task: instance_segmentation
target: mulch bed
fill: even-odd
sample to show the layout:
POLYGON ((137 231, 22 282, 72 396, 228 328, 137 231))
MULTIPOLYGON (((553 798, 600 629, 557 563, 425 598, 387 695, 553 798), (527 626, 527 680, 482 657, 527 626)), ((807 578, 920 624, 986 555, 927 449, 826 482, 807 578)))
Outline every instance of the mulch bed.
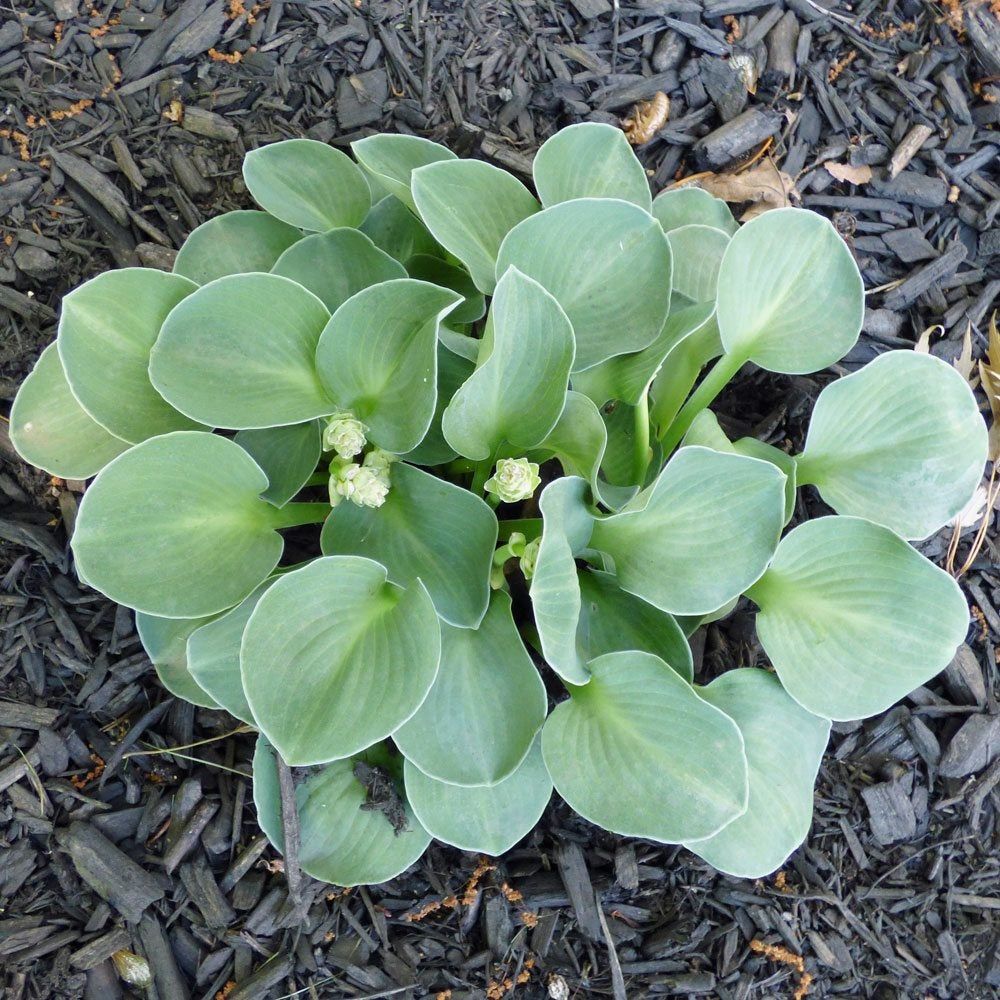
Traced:
MULTIPOLYGON (((0 989, 7 998, 418 997, 755 997, 988 998, 1000 991, 1000 727, 996 651, 1000 638, 1000 556, 991 537, 963 581, 977 621, 948 671, 881 718, 836 726, 819 780, 812 836, 774 880, 752 882, 720 876, 683 849, 612 837, 577 818, 556 798, 535 832, 495 865, 441 846, 391 884, 344 892, 304 879, 294 905, 280 861, 257 830, 247 776, 253 740, 227 716, 176 702, 157 685, 128 613, 79 585, 65 543, 79 492, 24 467, 0 432, 0 989), (154 979, 148 988, 127 984, 110 958, 123 950, 144 956, 154 979)), ((849 371, 887 347, 910 347, 932 325, 931 351, 947 359, 984 353, 987 321, 1000 296, 1000 15, 986 3, 863 0, 852 9, 811 0, 521 0, 320 0, 250 5, 249 0, 39 0, 0 8, 0 393, 8 404, 39 350, 52 339, 61 296, 81 280, 112 266, 167 266, 187 232, 219 211, 250 204, 238 172, 246 148, 300 134, 343 146, 370 130, 414 131, 523 174, 537 145, 557 127, 584 119, 619 122, 637 101, 668 94, 670 120, 639 152, 657 188, 694 173, 774 163, 794 179, 803 204, 831 216, 854 250, 870 291, 863 339, 839 368, 849 371)), ((745 378, 722 402, 731 425, 778 442, 796 438, 824 378, 758 375, 745 378)), ((695 654, 705 671, 761 661, 747 612, 701 633, 695 654)), ((943 557, 947 538, 925 544, 930 556, 943 557)))

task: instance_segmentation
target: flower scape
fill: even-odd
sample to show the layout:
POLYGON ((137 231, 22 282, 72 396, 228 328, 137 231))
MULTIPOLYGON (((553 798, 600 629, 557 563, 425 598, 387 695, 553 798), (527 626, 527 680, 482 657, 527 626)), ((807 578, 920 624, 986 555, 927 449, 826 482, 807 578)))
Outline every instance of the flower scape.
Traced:
POLYGON ((136 612, 139 634, 167 690, 198 705, 224 709, 258 731, 253 787, 261 827, 279 851, 284 846, 278 760, 300 771, 295 789, 302 869, 340 885, 384 882, 414 863, 432 840, 497 855, 531 831, 555 791, 584 818, 616 833, 684 845, 723 872, 756 878, 777 869, 808 834, 815 778, 832 723, 882 712, 945 667, 969 628, 968 608, 956 581, 913 548, 963 511, 981 482, 988 434, 969 386, 955 369, 929 354, 893 350, 822 388, 800 454, 725 433, 709 406, 745 365, 783 374, 816 373, 842 360, 857 342, 865 306, 862 281, 848 246, 825 219, 804 209, 774 209, 739 227, 726 204, 693 187, 651 195, 646 174, 619 129, 588 122, 558 131, 535 156, 531 189, 507 172, 411 135, 374 135, 352 144, 353 157, 317 141, 293 138, 248 153, 243 178, 261 210, 228 212, 197 228, 179 251, 172 273, 135 267, 103 273, 65 296, 56 343, 45 350, 14 401, 10 437, 23 458, 58 477, 90 479, 71 540, 80 579, 136 612), (689 638, 702 624, 727 616, 740 600, 754 611, 762 665, 725 670, 708 684, 695 679, 689 638), (398 799, 398 815, 371 806, 359 774, 374 774, 398 799), (800 489, 816 491, 831 513, 808 520, 800 489))

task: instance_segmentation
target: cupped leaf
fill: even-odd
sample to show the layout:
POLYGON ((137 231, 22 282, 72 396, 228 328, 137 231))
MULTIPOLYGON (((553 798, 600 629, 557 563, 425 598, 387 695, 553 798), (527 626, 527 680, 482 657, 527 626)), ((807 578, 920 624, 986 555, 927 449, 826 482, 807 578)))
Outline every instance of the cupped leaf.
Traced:
POLYGON ((408 761, 435 780, 463 786, 494 785, 513 773, 524 760, 546 716, 547 698, 543 682, 522 642, 512 617, 510 596, 497 590, 479 627, 471 630, 442 625, 440 669, 429 694, 414 716, 393 733, 393 740, 408 761), (447 733, 460 734, 454 739, 445 738, 447 733))
POLYGON ((232 274, 269 271, 284 252, 303 237, 300 230, 262 211, 242 210, 229 212, 209 220, 192 231, 178 253, 172 271, 202 285, 221 277, 232 274))
POLYGON ((573 378, 573 387, 586 395, 600 406, 611 400, 618 400, 630 406, 637 405, 670 354, 685 338, 696 336, 709 327, 714 328, 714 302, 695 304, 671 312, 656 339, 649 346, 638 352, 613 357, 585 371, 576 373, 573 378))
POLYGON ((542 492, 539 503, 543 518, 543 531, 530 588, 530 594, 537 631, 545 660, 563 679, 573 684, 582 685, 589 681, 589 673, 580 659, 577 648, 577 628, 580 617, 582 600, 575 559, 588 545, 593 527, 594 517, 586 503, 588 485, 586 481, 573 475, 552 481, 542 492))
POLYGON ((405 263, 408 259, 417 254, 443 255, 443 251, 423 224, 404 203, 390 195, 374 205, 359 228, 360 232, 369 237, 375 246, 401 263, 405 263))
POLYGON ((581 199, 553 206, 521 222, 508 234, 500 248, 496 275, 501 276, 511 265, 538 281, 560 303, 572 323, 576 341, 575 370, 583 370, 613 356, 643 349, 656 339, 668 315, 671 289, 671 255, 668 240, 654 219, 634 204, 614 199, 581 199), (628 294, 633 288, 643 288, 642 295, 628 294))
POLYGON ((455 394, 442 417, 442 431, 449 444, 460 454, 475 460, 484 460, 495 454, 503 442, 523 451, 538 445, 555 426, 563 410, 574 353, 573 328, 557 301, 538 283, 511 266, 499 281, 491 306, 487 334, 476 371, 455 394))
POLYGON ((821 370, 842 358, 857 341, 864 313, 864 289, 860 273, 848 247, 829 221, 810 211, 793 208, 769 210, 741 227, 725 252, 719 274, 717 308, 719 330, 726 352, 774 372, 801 374, 821 370))
POLYGON ((470 376, 474 370, 474 362, 453 352, 439 339, 437 350, 438 365, 436 406, 431 425, 421 443, 414 449, 402 456, 405 461, 413 465, 434 466, 448 462, 457 457, 457 452, 446 442, 441 428, 444 411, 459 388, 470 376))
POLYGON ((245 626, 241 651, 241 672, 247 701, 261 731, 291 765, 315 764, 349 756, 388 736, 412 715, 424 700, 437 673, 440 656, 440 628, 431 600, 419 580, 404 589, 388 583, 385 568, 370 559, 351 556, 327 556, 282 576, 262 596, 245 626))
POLYGON ((558 793, 583 817, 615 833, 677 843, 715 835, 746 810, 748 795, 747 763, 739 729, 727 715, 704 700, 660 658, 648 653, 634 651, 605 654, 589 663, 591 679, 585 687, 573 688, 570 699, 557 706, 542 729, 543 758, 558 793))
POLYGON ((467 271, 462 267, 428 254, 418 254, 406 260, 406 272, 410 277, 453 290, 463 297, 463 301, 449 315, 449 323, 458 326, 474 323, 486 313, 485 297, 476 287, 467 271))
POLYGON ((390 465, 390 489, 382 506, 374 509, 343 502, 333 510, 323 527, 320 543, 324 554, 368 556, 384 565, 392 582, 407 586, 418 577, 423 582, 440 617, 458 628, 477 628, 489 603, 489 575, 499 527, 494 513, 482 499, 467 491, 402 462, 390 465))
POLYGON ((197 290, 169 314, 150 356, 149 375, 159 392, 181 411, 212 425, 233 429, 251 429, 300 423, 336 411, 337 406, 326 393, 315 370, 314 354, 329 314, 321 300, 291 279, 272 274, 255 273, 225 276, 197 290))
POLYGON ((198 706, 209 708, 220 708, 219 704, 208 691, 201 687, 191 672, 186 654, 186 644, 191 634, 214 619, 210 617, 193 619, 162 618, 138 612, 135 617, 137 633, 161 683, 172 694, 198 706))
POLYGON ((59 355, 72 393, 91 417, 116 437, 134 443, 171 431, 197 428, 201 426, 173 408, 152 386, 148 372, 150 351, 160 332, 162 324, 173 308, 198 288, 194 283, 182 276, 144 268, 127 268, 106 272, 84 283, 64 297, 57 341, 59 355))
POLYGON ((528 754, 516 770, 500 782, 491 786, 463 787, 431 779, 407 760, 404 769, 407 797, 416 816, 431 836, 444 843, 466 850, 498 856, 511 848, 535 827, 551 797, 552 783, 545 766, 537 738, 528 754))
POLYGON ((697 693, 732 719, 741 730, 749 769, 749 799, 747 811, 711 838, 684 844, 717 869, 742 878, 760 878, 780 868, 808 834, 813 810, 813 788, 831 728, 830 722, 806 711, 785 692, 776 676, 763 670, 748 668, 728 671, 697 693))
POLYGON ((212 615, 236 605, 273 571, 284 545, 274 529, 276 510, 258 497, 268 484, 265 475, 251 457, 232 441, 205 432, 175 432, 145 441, 116 458, 101 471, 82 499, 72 542, 78 572, 85 581, 117 602, 152 615, 171 618, 191 618, 212 615))
POLYGON ((723 256, 730 241, 729 234, 719 229, 703 225, 689 225, 672 230, 667 234, 671 249, 673 264, 673 294, 693 304, 710 303, 714 306, 717 296, 719 272, 723 256))
POLYGON ((738 231, 739 226, 727 204, 723 201, 698 188, 689 187, 664 191, 657 195, 652 204, 652 213, 657 219, 665 232, 669 233, 687 225, 703 225, 719 229, 730 235, 738 231))
MULTIPOLYGON (((323 881, 344 886, 377 884, 396 877, 416 862, 430 843, 430 834, 422 827, 409 806, 401 802, 406 828, 397 832, 383 811, 366 808, 366 789, 353 773, 355 764, 366 759, 361 757, 331 762, 296 786, 296 805, 300 829, 299 862, 305 873, 323 881)), ((277 770, 273 748, 260 736, 253 759, 253 792, 260 825, 277 851, 285 850, 277 770)))
POLYGON ((757 619, 757 633, 787 692, 809 712, 835 720, 852 720, 880 713, 945 668, 965 636, 969 619, 968 607, 955 580, 926 559, 890 530, 859 518, 831 515, 796 526, 781 542, 769 570, 747 594, 761 607, 757 619))
POLYGON ((244 693, 240 665, 240 649, 245 626, 260 599, 277 577, 273 577, 263 582, 235 608, 193 631, 187 641, 186 655, 189 672, 198 685, 229 713, 249 725, 257 726, 244 693))
POLYGON ((369 210, 371 202, 370 189, 360 169, 345 153, 317 140, 298 138, 278 142, 250 151, 243 161, 243 178, 251 195, 268 213, 290 225, 312 232, 321 232, 340 227, 355 227, 361 224, 369 210))
POLYGON ((509 173, 482 161, 449 159, 429 164, 415 171, 412 177, 412 194, 418 213, 436 240, 467 267, 477 287, 485 293, 492 294, 497 278, 497 256, 503 239, 518 223, 539 211, 539 204, 522 183, 509 173))
MULTIPOLYGON (((689 315, 691 326, 678 339, 663 359, 650 387, 650 422, 662 431, 669 427, 690 393, 703 367, 710 361, 723 353, 716 317, 714 310, 705 320, 699 321, 697 313, 684 309, 672 315, 678 320, 689 315)), ((706 309, 706 304, 696 308, 706 309)))
POLYGON ((427 283, 406 278, 389 281, 356 293, 335 312, 323 331, 316 349, 316 364, 326 389, 342 408, 350 410, 370 428, 369 438, 382 449, 401 454, 416 448, 427 432, 435 412, 437 371, 437 339, 439 323, 462 301, 458 294, 427 283))
POLYGON ((306 237, 287 249, 267 270, 291 279, 309 290, 321 300, 331 314, 346 300, 362 289, 381 282, 408 276, 405 268, 388 254, 377 248, 369 238, 355 229, 339 228, 306 237))
POLYGON ((804 453, 796 460, 800 481, 815 484, 826 501, 839 513, 862 516, 884 525, 906 538, 925 538, 947 523, 967 504, 980 482, 988 451, 988 433, 969 385, 956 369, 932 355, 906 351, 889 351, 859 370, 830 384, 821 392, 811 418, 804 453))
POLYGON ((770 463, 738 455, 725 454, 700 447, 686 447, 677 452, 660 473, 640 508, 596 520, 590 545, 612 557, 620 586, 666 612, 685 615, 707 614, 744 591, 762 575, 775 549, 784 520, 784 475, 770 463))
POLYGON ((45 349, 18 391, 11 409, 9 430, 11 442, 23 459, 52 475, 70 479, 85 479, 94 475, 110 461, 129 448, 129 443, 114 436, 100 425, 83 409, 70 390, 55 343, 45 349))
POLYGON ((301 424, 240 431, 234 439, 257 463, 268 478, 269 486, 262 494, 263 498, 276 507, 283 507, 301 490, 317 467, 322 452, 320 424, 317 420, 301 424))
POLYGON ((365 170, 376 178, 389 192, 410 209, 416 211, 416 207, 411 189, 411 175, 419 168, 436 162, 457 160, 456 155, 444 146, 421 137, 399 134, 377 134, 352 142, 351 147, 358 161, 365 170))
POLYGON ((533 161, 532 170, 535 187, 545 208, 559 203, 582 198, 614 198, 630 202, 647 212, 651 211, 652 201, 646 173, 621 129, 605 123, 583 122, 560 129, 542 144, 533 161))

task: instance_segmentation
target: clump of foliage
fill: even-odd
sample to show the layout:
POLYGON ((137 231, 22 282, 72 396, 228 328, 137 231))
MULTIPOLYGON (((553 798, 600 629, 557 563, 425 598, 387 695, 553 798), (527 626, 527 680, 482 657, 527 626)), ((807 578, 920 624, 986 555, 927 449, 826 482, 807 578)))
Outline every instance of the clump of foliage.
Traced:
POLYGON ((775 373, 812 373, 837 363, 856 343, 863 315, 863 283, 847 246, 823 217, 798 209, 771 210, 739 228, 725 204, 690 188, 650 196, 646 175, 618 130, 585 123, 557 132, 534 159, 534 193, 512 175, 414 136, 378 135, 353 143, 354 157, 309 139, 278 142, 246 156, 245 183, 263 211, 232 211, 197 228, 179 252, 173 273, 133 268, 104 273, 65 297, 57 342, 44 352, 13 406, 10 436, 25 459, 60 477, 92 477, 71 539, 80 578, 137 613, 139 632, 166 688, 198 705, 221 707, 260 731, 253 779, 262 828, 282 847, 276 754, 295 767, 303 869, 341 885, 386 880, 417 860, 433 837, 462 848, 499 854, 532 829, 555 788, 580 815, 614 832, 685 845, 723 871, 754 877, 776 869, 805 836, 829 723, 877 714, 943 669, 967 632, 967 608, 956 582, 908 544, 943 527, 972 497, 987 457, 987 433, 968 385, 953 368, 930 356, 894 350, 822 389, 801 455, 749 438, 729 440, 708 405, 747 363, 775 373), (743 596, 755 606, 758 639, 773 669, 733 668, 706 685, 695 683, 688 637, 700 624, 726 615, 743 596), (802 521, 801 486, 813 486, 836 514, 802 521), (283 563, 284 529, 302 528, 283 563), (290 566, 317 537, 321 554, 290 566))

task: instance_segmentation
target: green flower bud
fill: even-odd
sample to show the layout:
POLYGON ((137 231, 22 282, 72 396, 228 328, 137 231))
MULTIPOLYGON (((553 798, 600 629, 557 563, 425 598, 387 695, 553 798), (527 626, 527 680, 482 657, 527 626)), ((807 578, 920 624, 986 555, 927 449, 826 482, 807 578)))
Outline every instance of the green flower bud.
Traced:
POLYGON ((526 580, 531 580, 534 573, 541 542, 540 536, 533 539, 526 544, 520 558, 519 563, 520 569, 526 580))
POLYGON ((399 460, 398 456, 390 452, 385 451, 375 446, 363 459, 363 466, 374 469, 388 471, 391 464, 399 460))
POLYGON ((340 412, 331 416, 324 430, 322 443, 324 451, 334 451, 340 458, 351 459, 360 453, 367 443, 366 434, 367 427, 348 412, 340 412))
POLYGON ((530 498, 541 481, 538 473, 539 467, 537 463, 529 462, 525 457, 516 459, 501 459, 497 461, 494 474, 484 485, 486 492, 497 496, 501 502, 512 503, 530 498))
POLYGON ((389 479, 387 473, 363 465, 351 481, 354 489, 349 499, 359 506, 374 508, 380 507, 384 502, 389 489, 389 479))

